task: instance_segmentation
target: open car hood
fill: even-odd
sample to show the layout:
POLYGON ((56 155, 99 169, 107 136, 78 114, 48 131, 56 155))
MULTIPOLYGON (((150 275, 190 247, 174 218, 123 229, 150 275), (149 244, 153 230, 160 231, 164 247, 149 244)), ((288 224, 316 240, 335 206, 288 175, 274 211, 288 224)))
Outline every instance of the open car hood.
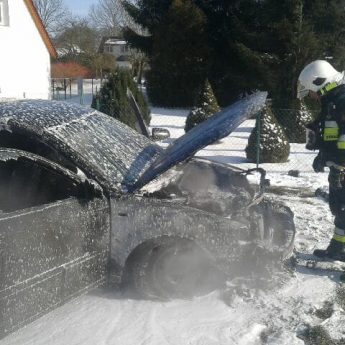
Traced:
POLYGON ((127 186, 129 193, 139 189, 175 165, 191 157, 199 150, 227 136, 244 121, 254 115, 264 107, 267 95, 267 92, 257 92, 249 96, 240 100, 217 113, 206 121, 200 124, 178 139, 158 156, 133 185, 127 186))

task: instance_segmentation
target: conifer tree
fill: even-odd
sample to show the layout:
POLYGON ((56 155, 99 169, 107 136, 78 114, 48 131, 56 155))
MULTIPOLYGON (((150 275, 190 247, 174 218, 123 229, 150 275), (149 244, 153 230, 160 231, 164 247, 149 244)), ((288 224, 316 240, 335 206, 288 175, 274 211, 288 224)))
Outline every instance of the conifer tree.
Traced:
MULTIPOLYGON (((173 0, 170 6, 165 13, 161 13, 157 15, 159 22, 154 25, 147 24, 152 29, 152 36, 149 40, 147 37, 142 39, 142 46, 149 41, 152 48, 149 53, 150 70, 146 73, 148 95, 152 103, 161 106, 180 107, 193 106, 199 87, 206 78, 208 59, 208 52, 206 28, 206 18, 202 11, 190 0, 173 0)), ((146 13, 144 9, 142 13, 146 13)))
MULTIPOLYGON (((299 73, 306 64, 316 59, 332 58, 331 63, 341 71, 345 63, 345 43, 343 26, 345 21, 345 0, 267 0, 263 1, 249 0, 228 1, 218 0, 189 0, 207 18, 205 40, 208 50, 207 67, 207 77, 212 84, 219 104, 225 106, 237 99, 239 95, 255 89, 268 90, 275 108, 291 108, 291 102, 296 96, 296 86, 299 73)), ((155 44, 157 35, 169 42, 170 36, 160 29, 165 21, 168 26, 167 13, 171 7, 172 0, 139 0, 136 5, 131 5, 127 0, 129 13, 136 22, 148 30, 148 35, 142 36, 128 30, 128 39, 133 46, 145 50, 150 59, 151 67, 155 68, 155 63, 159 61, 152 58, 163 49, 155 44)), ((176 57, 185 53, 178 44, 173 59, 179 62, 176 57)), ((161 77, 162 86, 171 80, 161 77)), ((182 27, 187 27, 190 21, 183 21, 182 27)), ((187 80, 190 74, 188 70, 184 70, 187 80)), ((172 74, 174 69, 165 73, 172 74)), ((177 33, 183 36, 181 29, 177 33)), ((168 92, 168 85, 163 92, 168 92)))
POLYGON ((117 69, 114 73, 110 74, 108 78, 102 86, 98 94, 93 99, 91 107, 96 109, 122 122, 135 129, 136 117, 134 111, 130 106, 127 97, 127 88, 132 92, 134 97, 136 100, 146 123, 149 124, 150 120, 150 111, 147 103, 142 93, 138 88, 132 77, 130 71, 121 69, 117 69))
POLYGON ((205 31, 206 19, 200 10, 189 0, 174 0, 159 28, 159 32, 156 33, 153 43, 154 50, 152 55, 151 64, 151 68, 147 75, 147 89, 150 100, 154 103, 162 106, 179 107, 193 106, 199 88, 206 76, 207 54, 207 39, 205 35, 205 31))
POLYGON ((206 120, 210 117, 217 113, 220 109, 214 94, 211 86, 208 80, 206 80, 203 87, 200 92, 197 100, 196 105, 190 112, 186 119, 185 132, 187 132, 200 123, 206 120))
POLYGON ((257 162, 257 153, 259 149, 259 163, 279 163, 286 162, 289 156, 290 150, 289 142, 282 127, 278 123, 270 107, 266 106, 260 117, 260 121, 257 121, 256 126, 253 130, 248 140, 248 144, 245 150, 246 152, 247 159, 252 162, 257 162), (258 132, 259 134, 259 148, 258 145, 258 132))
POLYGON ((123 4, 127 12, 132 19, 137 24, 143 29, 147 31, 147 34, 143 35, 139 34, 130 27, 125 28, 124 33, 125 38, 129 43, 132 46, 144 52, 149 57, 151 57, 153 53, 153 42, 155 35, 159 30, 158 27, 163 21, 171 5, 173 0, 142 0, 135 3, 129 0, 129 1, 124 0, 123 4))

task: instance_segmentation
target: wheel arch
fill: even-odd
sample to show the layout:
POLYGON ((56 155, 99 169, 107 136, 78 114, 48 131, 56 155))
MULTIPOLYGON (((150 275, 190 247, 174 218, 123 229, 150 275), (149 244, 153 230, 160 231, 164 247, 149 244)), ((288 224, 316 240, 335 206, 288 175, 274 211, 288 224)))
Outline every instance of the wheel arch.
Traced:
POLYGON ((113 263, 121 270, 124 268, 126 261, 131 253, 139 246, 149 241, 155 241, 160 238, 169 238, 177 237, 193 241, 197 245, 208 253, 218 262, 228 262, 237 257, 238 252, 233 245, 244 233, 242 224, 216 215, 192 208, 182 206, 177 204, 155 200, 150 200, 130 198, 125 200, 115 200, 112 204, 111 258, 113 263))

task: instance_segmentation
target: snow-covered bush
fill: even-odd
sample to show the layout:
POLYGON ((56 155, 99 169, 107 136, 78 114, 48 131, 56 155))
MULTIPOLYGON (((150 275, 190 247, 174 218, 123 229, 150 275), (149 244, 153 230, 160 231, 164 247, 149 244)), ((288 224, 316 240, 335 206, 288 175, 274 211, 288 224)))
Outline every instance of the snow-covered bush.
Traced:
POLYGON ((257 140, 258 130, 258 123, 260 128, 259 134, 260 138, 259 150, 259 163, 279 163, 287 161, 290 151, 290 147, 288 139, 283 129, 277 121, 270 107, 266 106, 260 117, 260 123, 257 122, 248 140, 248 144, 245 150, 246 152, 247 159, 252 162, 257 162, 257 154, 258 144, 257 140))
POLYGON ((200 123, 212 116, 220 110, 219 106, 216 99, 211 86, 208 80, 206 80, 202 89, 198 96, 196 106, 192 108, 186 119, 185 130, 187 132, 200 123))
POLYGON ((306 139, 305 130, 305 125, 313 120, 312 113, 308 109, 304 102, 299 103, 301 104, 296 104, 296 109, 275 109, 273 110, 278 120, 283 127, 288 138, 291 143, 305 143, 306 139))

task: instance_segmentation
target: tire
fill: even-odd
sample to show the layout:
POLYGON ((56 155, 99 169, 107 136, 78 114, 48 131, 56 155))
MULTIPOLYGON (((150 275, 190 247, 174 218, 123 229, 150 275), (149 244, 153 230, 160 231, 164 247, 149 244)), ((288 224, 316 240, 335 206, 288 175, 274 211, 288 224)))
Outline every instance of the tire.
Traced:
POLYGON ((128 269, 126 274, 132 276, 126 281, 130 281, 134 289, 141 297, 155 299, 190 298, 208 293, 221 286, 225 283, 225 275, 217 269, 216 265, 209 254, 192 241, 187 239, 164 237, 141 246, 141 255, 136 256, 136 262, 129 265, 130 271, 128 269))
POLYGON ((121 282, 122 289, 127 292, 130 296, 142 298, 146 299, 150 299, 155 298, 155 295, 150 284, 148 274, 148 266, 150 259, 151 254, 153 250, 157 245, 154 241, 149 241, 141 244, 137 247, 132 252, 127 259, 125 266, 123 270, 121 282))
POLYGON ((272 237, 272 244, 278 252, 280 252, 282 260, 286 260, 293 254, 295 234, 296 231, 293 218, 294 216, 292 212, 288 207, 278 204, 273 205, 269 204, 266 210, 265 215, 265 227, 271 229, 272 237))

